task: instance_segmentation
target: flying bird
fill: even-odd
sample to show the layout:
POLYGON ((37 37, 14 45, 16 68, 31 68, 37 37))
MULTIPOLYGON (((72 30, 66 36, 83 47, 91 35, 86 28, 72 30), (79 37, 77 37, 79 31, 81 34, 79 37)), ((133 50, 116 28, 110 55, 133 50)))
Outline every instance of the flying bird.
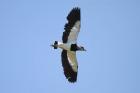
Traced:
POLYGON ((55 41, 54 44, 50 45, 55 49, 59 48, 62 49, 61 57, 62 63, 63 68, 65 77, 69 80, 68 81, 73 83, 77 81, 78 65, 76 55, 76 51, 86 51, 83 46, 81 46, 77 45, 77 38, 80 31, 81 21, 80 8, 78 7, 74 7, 70 12, 67 17, 67 22, 64 27, 64 33, 63 31, 62 41, 64 42, 55 41))

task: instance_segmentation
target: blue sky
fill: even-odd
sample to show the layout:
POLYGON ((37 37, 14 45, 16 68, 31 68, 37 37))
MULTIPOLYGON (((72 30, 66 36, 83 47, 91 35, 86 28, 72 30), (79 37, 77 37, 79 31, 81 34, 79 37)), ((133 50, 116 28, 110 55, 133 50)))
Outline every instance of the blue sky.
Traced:
POLYGON ((140 1, 138 0, 71 0, 68 1, 64 0, 0 0, 0 93, 140 93, 140 1), (64 25, 66 22, 66 17, 70 10, 76 6, 81 7, 81 31, 78 40, 78 44, 84 45, 88 52, 78 52, 77 57, 79 65, 78 80, 76 84, 70 84, 65 78, 63 74, 63 69, 62 69, 60 56, 61 50, 54 50, 49 46, 56 40, 61 40, 62 33, 64 30, 64 25))

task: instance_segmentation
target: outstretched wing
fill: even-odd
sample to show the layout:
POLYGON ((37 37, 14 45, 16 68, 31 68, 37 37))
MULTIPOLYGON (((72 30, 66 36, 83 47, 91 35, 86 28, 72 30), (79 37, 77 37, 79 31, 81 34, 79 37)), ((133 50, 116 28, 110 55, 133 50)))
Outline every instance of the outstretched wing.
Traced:
POLYGON ((65 29, 64 27, 65 32, 64 30, 63 35, 62 37, 63 43, 76 43, 79 31, 80 31, 80 8, 76 7, 77 8, 73 8, 70 12, 67 17, 68 22, 65 24, 65 29))
POLYGON ((76 56, 76 52, 74 52, 63 50, 61 56, 62 60, 62 64, 64 72, 64 74, 70 83, 71 82, 76 82, 77 78, 78 66, 76 56))
MULTIPOLYGON (((80 8, 76 8, 78 7, 74 8, 73 8, 70 13, 69 13, 67 17, 68 23, 65 24, 65 29, 64 27, 65 31, 64 30, 63 35, 62 37, 63 43, 67 43, 76 44, 77 39, 79 31, 80 31, 80 8)), ((76 82, 77 78, 78 66, 76 56, 76 52, 72 51, 63 50, 61 55, 63 70, 64 68, 64 73, 69 82, 76 82)))

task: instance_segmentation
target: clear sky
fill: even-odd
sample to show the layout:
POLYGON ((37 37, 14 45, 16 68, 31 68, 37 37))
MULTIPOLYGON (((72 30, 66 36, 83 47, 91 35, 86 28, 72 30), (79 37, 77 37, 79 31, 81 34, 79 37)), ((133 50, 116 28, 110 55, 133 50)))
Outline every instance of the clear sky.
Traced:
POLYGON ((140 93, 140 0, 0 0, 0 93, 140 93), (69 83, 65 78, 63 74, 63 69, 61 65, 61 56, 60 58, 61 51, 60 49, 56 50, 52 49, 50 46, 56 39, 61 41, 62 33, 64 30, 64 25, 66 22, 66 17, 70 10, 76 6, 81 7, 81 31, 78 40, 78 44, 85 46, 87 52, 78 52, 77 57, 79 65, 78 79, 77 83, 73 84, 69 83))

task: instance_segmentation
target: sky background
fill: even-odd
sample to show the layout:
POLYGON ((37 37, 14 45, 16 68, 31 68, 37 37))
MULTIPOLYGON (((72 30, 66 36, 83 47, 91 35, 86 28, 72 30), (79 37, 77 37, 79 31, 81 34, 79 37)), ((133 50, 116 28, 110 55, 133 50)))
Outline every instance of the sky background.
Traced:
POLYGON ((0 93, 140 93, 140 0, 0 0, 0 93), (64 30, 64 25, 66 22, 66 16, 75 5, 81 8, 81 32, 79 33, 78 44, 82 45, 86 48, 87 52, 77 52, 77 57, 79 65, 78 79, 77 83, 73 84, 69 83, 65 78, 63 74, 63 69, 61 63, 61 56, 60 58, 61 49, 55 50, 49 46, 56 40, 61 41, 62 33, 64 30))

